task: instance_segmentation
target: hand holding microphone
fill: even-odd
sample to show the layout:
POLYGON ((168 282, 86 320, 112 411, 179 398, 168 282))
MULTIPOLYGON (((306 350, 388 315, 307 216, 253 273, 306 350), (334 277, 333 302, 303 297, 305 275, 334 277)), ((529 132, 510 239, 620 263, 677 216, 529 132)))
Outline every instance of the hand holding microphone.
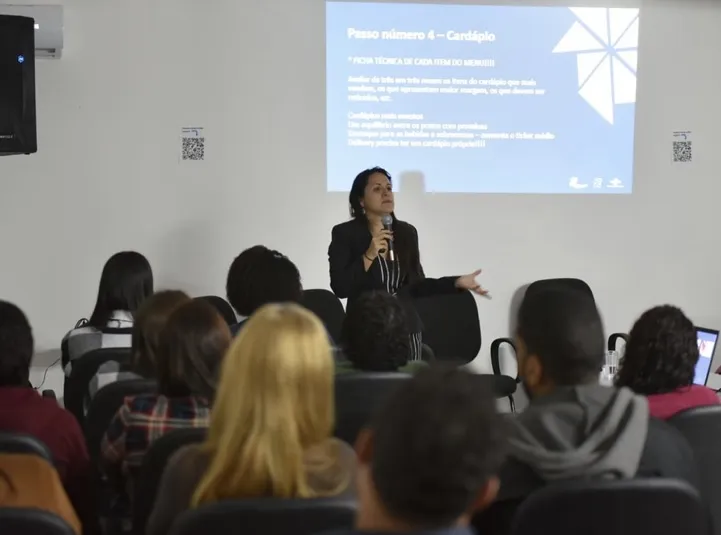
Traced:
POLYGON ((391 216, 384 216, 383 221, 383 227, 377 227, 372 234, 372 239, 369 248, 366 253, 367 258, 372 261, 378 256, 385 253, 387 249, 390 250, 392 255, 392 246, 393 234, 391 230, 392 220, 391 216), (386 217, 391 221, 386 221, 386 217))
POLYGON ((382 222, 384 231, 389 232, 391 237, 387 240, 387 244, 389 253, 389 258, 391 261, 395 261, 395 256, 392 237, 392 233, 393 217, 388 214, 383 215, 381 220, 382 222))

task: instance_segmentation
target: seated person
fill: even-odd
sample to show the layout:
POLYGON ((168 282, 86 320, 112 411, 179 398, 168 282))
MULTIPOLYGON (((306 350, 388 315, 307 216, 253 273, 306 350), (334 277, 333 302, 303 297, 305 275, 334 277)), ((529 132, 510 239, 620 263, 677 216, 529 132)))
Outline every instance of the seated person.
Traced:
POLYGON ((298 303, 302 300, 303 292, 300 274, 297 268, 289 258, 276 251, 260 245, 246 249, 234 259, 229 269, 226 286, 226 291, 228 300, 239 316, 239 322, 230 328, 233 334, 237 334, 247 319, 254 312, 262 306, 269 303, 280 303, 291 302, 298 303))
POLYGON ((135 316, 132 332, 132 348, 131 361, 127 363, 120 363, 116 361, 109 361, 101 365, 89 385, 89 395, 91 400, 99 389, 107 385, 117 381, 139 379, 156 379, 157 353, 160 342, 160 334, 172 312, 182 305, 190 301, 189 296, 180 291, 161 291, 149 297, 139 308, 135 316))
POLYGON ((651 415, 658 418, 667 419, 679 412, 694 407, 719 404, 719 398, 714 391, 701 385, 693 384, 695 368, 699 358, 696 329, 693 324, 680 309, 668 305, 655 307, 645 312, 635 323, 632 329, 615 380, 616 386, 629 388, 638 394, 646 395, 651 415))
POLYGON ((29 382, 30 367, 34 348, 34 342, 30 324, 21 310, 11 303, 0 301, 0 431, 20 433, 31 435, 45 444, 50 451, 66 492, 85 527, 86 533, 96 528, 94 503, 92 499, 91 470, 85 439, 78 423, 73 415, 59 406, 55 399, 42 397, 29 382))
POLYGON ((201 300, 191 300, 172 312, 162 332, 157 355, 158 393, 127 397, 112 421, 101 444, 101 463, 104 470, 109 476, 126 475, 140 466, 143 456, 153 442, 165 434, 175 429, 194 427, 205 427, 209 424, 210 404, 215 392, 217 373, 219 366, 230 341, 230 333, 227 324, 213 306, 201 300))
POLYGON ((424 369, 397 390, 378 413, 370 429, 361 433, 356 446, 359 459, 357 482, 359 507, 356 519, 356 530, 346 533, 394 533, 435 535, 475 535, 468 524, 474 512, 485 508, 492 502, 498 490, 498 473, 505 454, 505 427, 496 409, 493 395, 477 383, 471 373, 456 369, 424 369))
POLYGON ((529 408, 510 420, 509 457, 501 472, 501 486, 497 502, 473 522, 479 533, 506 533, 516 508, 530 493, 546 484, 580 478, 611 478, 660 477, 684 480, 698 487, 697 468, 689 445, 678 431, 664 422, 650 417, 646 399, 627 388, 606 387, 599 384, 599 371, 604 363, 605 341, 601 318, 592 297, 578 291, 553 289, 526 296, 518 312, 516 342, 519 375, 530 400, 529 408))
POLYGON ((336 372, 342 374, 360 371, 373 372, 389 372, 398 371, 408 373, 413 373, 427 366, 426 362, 419 360, 410 361, 411 345, 404 308, 397 298, 384 291, 370 291, 362 294, 349 305, 343 324, 341 338, 343 355, 348 359, 337 363, 336 372))
POLYGON ((67 523, 77 535, 81 535, 81 524, 64 490, 57 472, 49 462, 39 456, 31 454, 12 454, 0 453, 0 508, 23 508, 46 511, 59 517, 67 523))
POLYGON ((224 361, 206 443, 182 447, 171 459, 164 472, 146 534, 151 535, 167 534, 175 518, 186 509, 221 500, 258 497, 299 498, 329 497, 352 492, 351 480, 355 470, 355 456, 350 446, 332 437, 334 426, 334 380, 331 348, 323 325, 312 313, 295 304, 270 304, 263 307, 252 316, 233 343, 224 361))
POLYGON ((103 267, 95 308, 89 320, 82 320, 62 339, 62 362, 66 375, 70 375, 71 362, 89 351, 104 348, 129 348, 131 344, 130 330, 133 324, 133 315, 144 300, 153 293, 153 274, 149 263, 144 256, 136 252, 121 252, 112 256, 103 267))

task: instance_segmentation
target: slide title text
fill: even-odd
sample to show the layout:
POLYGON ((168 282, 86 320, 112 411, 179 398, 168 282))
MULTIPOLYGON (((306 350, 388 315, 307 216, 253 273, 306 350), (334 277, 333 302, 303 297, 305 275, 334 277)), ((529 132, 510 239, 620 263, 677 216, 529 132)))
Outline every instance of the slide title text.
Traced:
POLYGON ((363 30, 350 27, 346 30, 348 39, 381 40, 407 40, 422 41, 440 39, 450 41, 464 41, 480 43, 494 42, 496 39, 496 34, 486 31, 467 31, 463 32, 449 31, 444 33, 431 30, 427 32, 417 31, 398 31, 394 29, 380 31, 376 30, 363 30))

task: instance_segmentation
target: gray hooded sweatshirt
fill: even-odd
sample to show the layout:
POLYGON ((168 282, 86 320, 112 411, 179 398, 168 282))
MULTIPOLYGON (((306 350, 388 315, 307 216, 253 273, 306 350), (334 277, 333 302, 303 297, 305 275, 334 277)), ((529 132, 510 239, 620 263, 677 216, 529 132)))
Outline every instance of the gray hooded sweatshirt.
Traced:
POLYGON ((512 420, 509 439, 510 457, 531 468, 536 475, 546 482, 569 479, 593 477, 630 478, 636 475, 647 438, 649 415, 646 397, 635 395, 630 389, 605 387, 597 384, 561 388, 549 395, 534 400, 524 412, 512 420))

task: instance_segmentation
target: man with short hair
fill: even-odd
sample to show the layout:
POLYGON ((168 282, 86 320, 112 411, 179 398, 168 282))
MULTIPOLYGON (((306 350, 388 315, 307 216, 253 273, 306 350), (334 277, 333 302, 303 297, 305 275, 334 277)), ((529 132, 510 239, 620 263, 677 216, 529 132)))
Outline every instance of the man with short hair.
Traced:
POLYGON ((299 270, 289 258, 279 252, 260 245, 256 245, 245 250, 238 255, 231 264, 227 277, 226 292, 228 300, 240 317, 239 322, 230 328, 233 335, 237 334, 249 316, 259 308, 267 303, 292 302, 299 303, 304 295, 299 270))
POLYGON ((389 399, 378 413, 371 428, 362 432, 356 444, 359 461, 357 484, 359 507, 356 519, 356 533, 409 533, 471 535, 472 531, 468 525, 473 512, 484 508, 493 501, 498 489, 497 472, 504 458, 504 426, 496 409, 493 396, 473 374, 459 369, 444 369, 428 368, 409 379, 389 399))
POLYGON ((604 362, 605 342, 602 321, 592 297, 576 290, 551 289, 526 296, 518 313, 516 344, 519 375, 530 400, 529 408, 511 420, 509 435, 509 457, 501 472, 501 489, 497 502, 473 522, 479 532, 506 533, 516 507, 530 493, 546 484, 581 478, 605 478, 664 477, 685 480, 697 487, 697 471, 690 446, 679 432, 664 422, 650 418, 647 400, 626 388, 607 387, 599 385, 599 372, 604 362))
POLYGON ((92 496, 92 482, 89 459, 84 437, 78 423, 72 414, 60 407, 55 399, 41 397, 33 388, 29 381, 29 374, 34 348, 34 342, 31 327, 24 313, 16 306, 8 302, 0 301, 0 431, 31 435, 45 444, 49 449, 68 496, 83 524, 83 532, 90 533, 97 527, 92 496))

